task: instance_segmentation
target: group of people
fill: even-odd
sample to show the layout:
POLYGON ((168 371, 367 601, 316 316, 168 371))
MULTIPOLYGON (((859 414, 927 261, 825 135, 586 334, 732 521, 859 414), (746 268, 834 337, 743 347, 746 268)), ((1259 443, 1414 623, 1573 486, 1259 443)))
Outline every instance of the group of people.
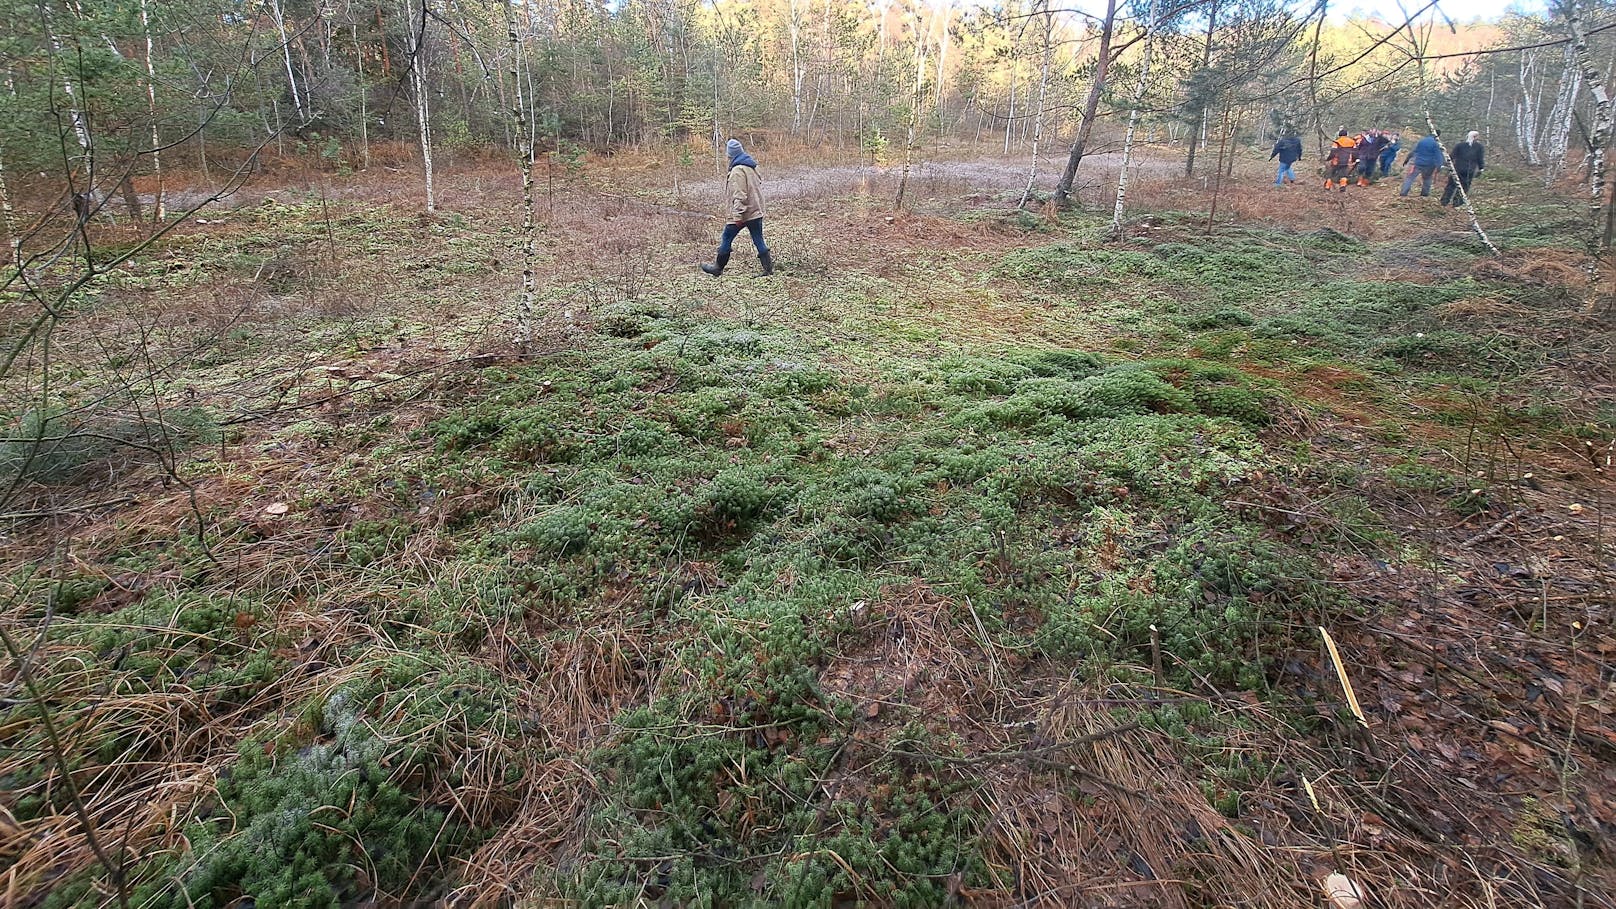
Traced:
MULTIPOLYGON (((1448 177, 1441 199, 1441 205, 1462 205, 1468 198, 1472 181, 1485 168, 1484 150, 1477 131, 1470 131, 1464 140, 1455 144, 1445 156, 1439 137, 1434 133, 1423 136, 1404 156, 1403 165, 1406 169, 1400 195, 1409 196, 1416 178, 1421 179, 1421 197, 1429 197, 1437 169, 1445 169, 1448 177)), ((1327 152, 1324 188, 1345 192, 1355 174, 1358 186, 1365 187, 1390 174, 1402 147, 1399 133, 1372 129, 1355 136, 1343 127, 1327 152)), ((1278 139, 1269 160, 1278 159, 1279 164, 1275 182, 1276 186, 1298 183, 1294 165, 1303 157, 1300 137, 1293 134, 1278 139)))

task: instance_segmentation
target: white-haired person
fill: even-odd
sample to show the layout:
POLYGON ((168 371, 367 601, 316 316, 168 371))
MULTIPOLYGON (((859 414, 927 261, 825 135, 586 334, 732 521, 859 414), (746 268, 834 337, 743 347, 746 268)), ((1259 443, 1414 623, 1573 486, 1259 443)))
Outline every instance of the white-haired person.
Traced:
POLYGON ((1479 133, 1473 130, 1467 133, 1464 140, 1454 145, 1449 151, 1450 171, 1441 200, 1442 205, 1462 205, 1469 197, 1473 179, 1485 168, 1484 147, 1478 139, 1479 133), (1458 192, 1462 186, 1463 196, 1458 192))

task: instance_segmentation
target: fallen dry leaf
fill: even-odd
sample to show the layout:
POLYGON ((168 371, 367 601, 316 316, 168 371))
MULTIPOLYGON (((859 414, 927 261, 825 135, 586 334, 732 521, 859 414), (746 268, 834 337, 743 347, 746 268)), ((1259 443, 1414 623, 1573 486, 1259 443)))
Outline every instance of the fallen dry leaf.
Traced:
POLYGON ((269 515, 281 515, 286 514, 289 510, 289 505, 284 502, 274 502, 264 507, 263 512, 269 515))
POLYGON ((1362 888, 1344 875, 1337 873, 1332 873, 1326 877, 1322 883, 1327 897, 1331 905, 1337 909, 1361 909, 1366 899, 1366 893, 1362 888))

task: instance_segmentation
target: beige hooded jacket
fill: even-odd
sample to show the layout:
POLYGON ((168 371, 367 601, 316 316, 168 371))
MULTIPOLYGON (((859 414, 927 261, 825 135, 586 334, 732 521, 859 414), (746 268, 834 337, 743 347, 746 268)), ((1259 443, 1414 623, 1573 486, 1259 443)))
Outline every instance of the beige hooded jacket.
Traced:
POLYGON ((764 205, 760 179, 754 167, 743 164, 730 168, 727 181, 730 203, 729 222, 739 224, 764 217, 764 205))

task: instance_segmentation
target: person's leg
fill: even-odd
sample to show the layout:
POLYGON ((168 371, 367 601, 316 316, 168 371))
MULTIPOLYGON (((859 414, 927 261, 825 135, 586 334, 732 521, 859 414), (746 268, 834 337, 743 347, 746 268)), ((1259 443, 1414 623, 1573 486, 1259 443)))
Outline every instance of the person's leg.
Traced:
POLYGON ((1417 175, 1421 169, 1410 166, 1406 174, 1400 190, 1400 196, 1407 197, 1410 193, 1417 175))
POLYGON ((1454 197, 1457 184, 1455 177, 1450 173, 1447 178, 1441 198, 1440 205, 1447 206, 1451 204, 1454 197))
POLYGON ((733 242, 738 235, 742 225, 735 223, 728 223, 725 226, 721 235, 721 240, 718 252, 720 256, 727 257, 731 254, 733 242))
POLYGON ((1277 170, 1274 185, 1278 186, 1283 183, 1287 168, 1287 164, 1279 163, 1277 170))
POLYGON ((1422 178, 1421 191, 1421 198, 1429 197, 1431 192, 1436 171, 1435 165, 1418 168, 1422 178))
POLYGON ((771 275, 774 267, 771 253, 765 242, 763 234, 763 218, 760 217, 747 222, 746 226, 758 254, 762 274, 766 276, 771 275))
POLYGON ((1469 172, 1460 172, 1459 177, 1460 185, 1465 194, 1464 201, 1468 201, 1472 181, 1476 173, 1471 171, 1469 172))
POLYGON ((710 264, 702 264, 701 269, 708 274, 716 277, 722 273, 726 267, 731 256, 733 242, 741 228, 741 224, 729 223, 724 227, 716 257, 714 262, 710 264))

